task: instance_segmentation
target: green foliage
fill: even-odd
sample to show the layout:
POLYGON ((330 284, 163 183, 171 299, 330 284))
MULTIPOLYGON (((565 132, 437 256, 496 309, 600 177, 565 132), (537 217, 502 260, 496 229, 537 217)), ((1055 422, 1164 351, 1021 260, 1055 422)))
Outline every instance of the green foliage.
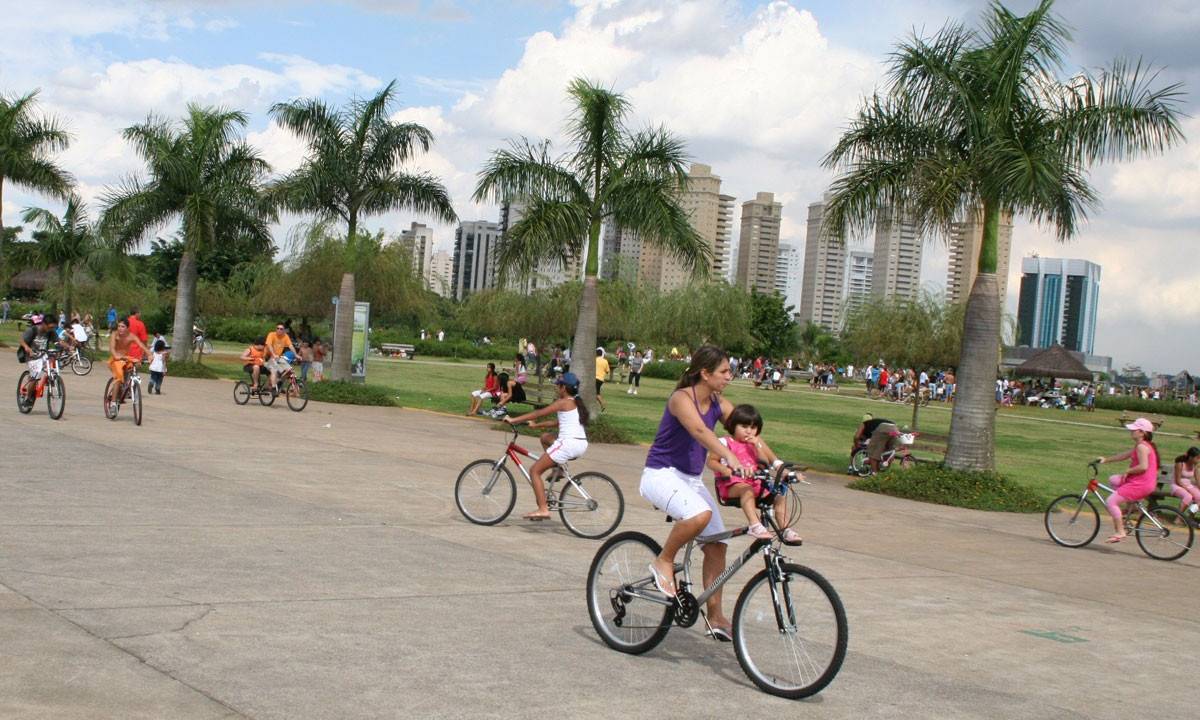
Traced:
POLYGON ((796 324, 792 317, 793 308, 785 305, 783 297, 775 293, 767 294, 756 292, 751 292, 751 326, 755 341, 755 346, 749 349, 751 353, 765 355, 769 357, 779 357, 794 352, 796 345, 794 333, 796 324))
POLYGON ((1196 418, 1200 418, 1200 406, 1190 404, 1186 402, 1170 400, 1146 400, 1136 397, 1120 395, 1111 396, 1098 393, 1095 398, 1095 407, 1101 409, 1128 411, 1148 415, 1167 415, 1196 418))
POLYGON ((892 298, 884 300, 875 299, 851 311, 841 338, 845 348, 856 364, 864 365, 882 358, 887 364, 905 367, 957 367, 962 336, 964 304, 950 304, 928 293, 922 293, 917 299, 892 298))
POLYGON ((682 376, 688 366, 686 362, 671 360, 660 361, 656 360, 655 361, 644 365, 642 371, 642 376, 646 377, 669 380, 676 383, 682 376))
POLYGON ((165 303, 140 312, 140 316, 146 326, 147 330, 152 336, 154 332, 160 332, 165 336, 169 336, 172 331, 172 324, 174 313, 173 305, 165 303))
POLYGON ((835 336, 819 324, 810 321, 797 331, 797 343, 799 350, 799 358, 802 363, 832 362, 843 363, 849 359, 848 354, 839 338, 835 336))
POLYGON ((878 475, 860 479, 850 484, 851 488, 919 501, 981 510, 1030 513, 1041 512, 1045 506, 1045 499, 1027 487, 1013 482, 1003 475, 993 472, 955 471, 933 463, 920 463, 906 470, 893 466, 878 475))
POLYGON ((208 379, 217 379, 222 377, 210 367, 196 362, 169 362, 168 371, 170 377, 178 377, 208 379))
MULTIPOLYGON (((222 283, 244 264, 253 264, 265 260, 269 262, 277 249, 269 240, 267 244, 245 236, 234 236, 227 241, 202 248, 197 254, 198 274, 200 280, 212 283, 222 283)), ((173 289, 176 285, 179 265, 186 246, 181 234, 177 234, 172 240, 157 239, 152 242, 151 249, 146 261, 148 273, 152 276, 159 287, 173 289)))
POLYGON ((356 405, 379 406, 398 406, 393 393, 390 389, 379 385, 362 384, 343 381, 310 383, 308 387, 311 400, 325 402, 356 405))
POLYGON ((586 429, 589 442, 594 443, 621 444, 636 445, 636 441, 630 432, 616 423, 607 415, 601 415, 591 419, 586 429))
POLYGON ((273 329, 272 323, 277 322, 264 318, 242 317, 210 317, 205 320, 206 337, 211 340, 221 340, 249 344, 257 338, 265 335, 273 329))

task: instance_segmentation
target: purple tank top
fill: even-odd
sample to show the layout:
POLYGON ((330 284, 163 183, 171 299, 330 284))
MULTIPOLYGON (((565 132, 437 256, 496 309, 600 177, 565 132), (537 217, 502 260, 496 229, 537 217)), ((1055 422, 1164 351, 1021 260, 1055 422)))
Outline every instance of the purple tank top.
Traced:
MULTIPOLYGON (((702 474, 707 450, 696 441, 675 416, 671 414, 668 402, 646 461, 646 467, 654 469, 672 467, 688 475, 697 476, 702 474)), ((704 424, 711 430, 721 415, 721 408, 718 396, 713 396, 709 411, 701 414, 704 424)), ((699 413, 699 407, 694 388, 690 388, 692 397, 699 413)))

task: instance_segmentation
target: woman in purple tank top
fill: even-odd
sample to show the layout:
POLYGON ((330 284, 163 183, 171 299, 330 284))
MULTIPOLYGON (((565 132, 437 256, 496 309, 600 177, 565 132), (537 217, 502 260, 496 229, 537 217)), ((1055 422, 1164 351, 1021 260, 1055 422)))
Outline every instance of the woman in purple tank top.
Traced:
MULTIPOLYGON (((712 432, 715 423, 729 415, 734 406, 720 395, 732 378, 729 362, 725 352, 713 346, 703 346, 693 353, 691 363, 669 399, 646 462, 639 489, 640 495, 676 520, 659 556, 649 566, 659 590, 674 597, 674 561, 679 549, 697 537, 723 532, 724 528, 717 503, 701 478, 708 452, 726 460, 733 474, 743 472, 743 466, 734 454, 712 432)), ((726 547, 724 541, 702 544, 704 583, 706 587, 725 569, 726 547)), ((720 591, 707 600, 707 617, 716 638, 729 641, 731 624, 723 612, 720 591)))

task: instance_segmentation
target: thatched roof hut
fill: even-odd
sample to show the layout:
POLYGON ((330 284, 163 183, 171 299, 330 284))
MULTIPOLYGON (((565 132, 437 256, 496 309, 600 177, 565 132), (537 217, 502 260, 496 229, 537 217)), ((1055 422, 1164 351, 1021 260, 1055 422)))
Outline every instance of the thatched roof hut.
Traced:
POLYGON ((1064 347, 1060 345, 1055 345, 1032 356, 1024 363, 1013 370, 1013 375, 1028 377, 1047 377, 1093 381, 1093 374, 1082 362, 1077 359, 1064 347))

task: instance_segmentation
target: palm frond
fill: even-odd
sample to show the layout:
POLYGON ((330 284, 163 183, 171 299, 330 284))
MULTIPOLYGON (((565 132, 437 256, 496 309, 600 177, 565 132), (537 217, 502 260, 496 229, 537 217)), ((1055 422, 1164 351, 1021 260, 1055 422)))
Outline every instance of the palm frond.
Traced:
POLYGON ((992 108, 1010 108, 1017 97, 1039 78, 1055 75, 1062 67, 1066 44, 1071 38, 1069 29, 1052 11, 1054 0, 1040 0, 1038 6, 1024 17, 1017 16, 1006 8, 997 0, 993 0, 990 11, 986 17, 983 44, 987 48, 985 77, 989 86, 992 108))
POLYGON ((328 145, 340 146, 345 143, 346 128, 342 118, 337 111, 318 99, 307 98, 274 104, 268 113, 279 125, 291 131, 307 143, 312 148, 319 148, 328 145))
POLYGON ((510 142, 509 147, 495 151, 479 173, 473 199, 477 202, 504 202, 512 199, 533 198, 589 204, 591 199, 587 195, 581 183, 569 167, 560 160, 550 157, 548 141, 535 144, 526 139, 510 142))
POLYGON ((580 256, 588 233, 589 221, 587 207, 573 202, 534 197, 525 208, 523 217, 507 230, 496 251, 497 275, 509 279, 523 279, 531 276, 542 262, 547 260, 565 265, 580 256))
POLYGON ((579 177, 589 179, 583 184, 592 186, 593 195, 598 193, 596 173, 615 167, 625 141, 623 134, 623 124, 630 107, 624 96, 581 78, 576 78, 570 84, 567 91, 575 106, 567 127, 567 134, 575 148, 570 164, 579 177))
POLYGON ((633 135, 626 140, 620 154, 622 158, 614 178, 621 177, 638 177, 650 179, 660 179, 682 185, 686 182, 688 157, 685 142, 661 126, 656 128, 649 128, 633 135))
POLYGON ((428 214, 443 222, 452 223, 458 219, 446 189, 439 180, 429 174, 406 174, 397 172, 376 180, 364 188, 361 199, 363 211, 372 214, 401 209, 406 209, 421 214, 428 214))
POLYGON ((679 184, 672 178, 626 177, 614 183, 605 194, 606 209, 612 222, 624 230, 635 232, 644 241, 661 248, 697 276, 705 276, 711 264, 712 249, 693 227, 686 211, 680 207, 678 199, 679 184))

